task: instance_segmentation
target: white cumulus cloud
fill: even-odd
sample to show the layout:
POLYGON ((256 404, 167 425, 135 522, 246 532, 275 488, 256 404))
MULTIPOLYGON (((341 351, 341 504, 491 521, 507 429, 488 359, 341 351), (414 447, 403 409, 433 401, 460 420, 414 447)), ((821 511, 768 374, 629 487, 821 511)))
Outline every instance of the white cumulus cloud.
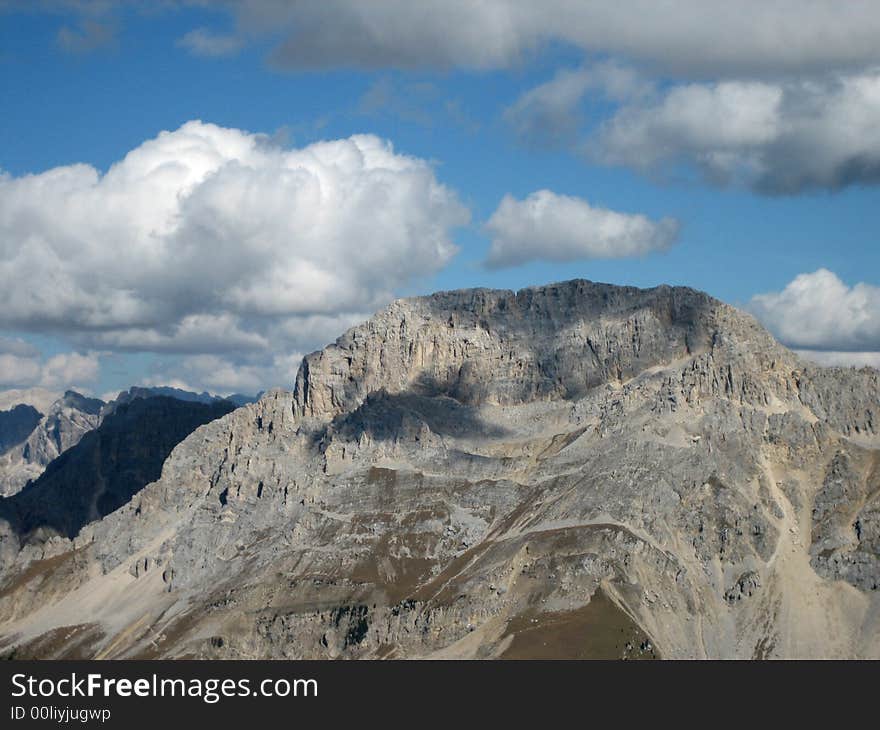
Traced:
POLYGON ((809 361, 824 367, 853 367, 857 368, 870 367, 880 370, 880 351, 872 352, 851 352, 812 350, 795 350, 800 356, 809 361))
POLYGON ((216 355, 200 355, 183 358, 181 372, 185 380, 198 383, 210 391, 226 395, 235 392, 255 395, 259 390, 278 386, 290 388, 294 380, 302 358, 302 353, 284 353, 264 361, 245 363, 241 363, 216 355))
POLYGON ((94 352, 84 353, 69 352, 57 354, 51 357, 43 364, 41 369, 40 386, 50 389, 62 389, 75 384, 90 383, 97 379, 100 369, 99 354, 94 352))
POLYGON ((74 351, 55 354, 47 359, 43 358, 39 350, 22 341, 0 337, 0 388, 38 387, 58 391, 73 387, 83 387, 95 381, 99 377, 101 353, 95 352, 79 353, 74 351))
MULTIPOLYGON (((781 291, 757 295, 752 298, 748 307, 780 341, 793 348, 854 353, 880 352, 880 288, 863 282, 849 286, 828 269, 820 269, 812 273, 800 274, 781 291)), ((829 362, 830 355, 818 356, 829 362)), ((871 356, 861 355, 869 360, 871 356)))
POLYGON ((437 181, 430 163, 396 152, 388 142, 368 134, 313 144, 299 150, 273 146, 265 136, 194 121, 142 143, 104 173, 83 163, 23 176, 0 175, 0 279, 9 283, 0 290, 0 325, 21 330, 63 332, 84 347, 203 353, 269 347, 270 332, 282 322, 289 331, 295 318, 333 317, 370 310, 392 298, 395 288, 441 269, 456 252, 450 232, 470 219, 454 192, 437 181))
POLYGON ((31 386, 39 381, 40 372, 40 364, 38 358, 18 355, 11 353, 0 353, 0 388, 11 388, 31 386))
POLYGON ((491 269, 515 266, 534 260, 563 261, 633 257, 667 249, 674 243, 679 231, 679 223, 670 217, 655 221, 643 215, 623 213, 591 205, 582 198, 557 194, 548 190, 538 190, 521 201, 507 194, 485 226, 493 238, 486 263, 491 269))
POLYGON ((623 105, 602 127, 587 148, 593 157, 609 164, 626 165, 640 170, 675 169, 682 166, 700 171, 708 180, 721 184, 742 183, 762 193, 790 194, 809 189, 836 189, 855 184, 877 184, 880 180, 880 71, 865 72, 779 82, 757 81, 728 81, 679 85, 654 98, 623 105))

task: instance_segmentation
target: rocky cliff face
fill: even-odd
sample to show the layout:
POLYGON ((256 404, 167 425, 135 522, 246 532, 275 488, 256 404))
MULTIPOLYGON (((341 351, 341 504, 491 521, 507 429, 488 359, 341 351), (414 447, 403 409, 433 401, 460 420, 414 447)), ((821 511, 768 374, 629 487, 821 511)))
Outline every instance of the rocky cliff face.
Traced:
POLYGON ((443 293, 422 299, 398 301, 364 325, 350 330, 333 345, 306 358, 297 378, 294 393, 296 413, 311 417, 331 417, 358 406, 367 394, 380 389, 417 392, 427 395, 443 393, 462 403, 512 405, 540 401, 573 400, 610 381, 626 380, 653 366, 709 350, 717 316, 706 296, 690 290, 665 288, 647 291, 577 281, 566 285, 524 290, 519 293, 485 290, 443 293))
POLYGON ((776 343, 753 319, 701 293, 679 288, 637 290, 576 281, 517 292, 472 290, 398 302, 303 362, 292 393, 276 391, 196 430, 173 450, 159 477, 112 514, 83 527, 72 540, 58 537, 7 554, 0 596, 0 646, 10 656, 389 657, 880 657, 878 583, 880 388, 877 370, 815 369, 776 343))
POLYGON ((54 401, 25 437, 9 448, 0 457, 0 496, 10 496, 21 490, 28 481, 38 478, 49 463, 79 441, 84 435, 100 424, 103 402, 97 399, 89 398, 73 391, 67 391, 62 397, 54 401))

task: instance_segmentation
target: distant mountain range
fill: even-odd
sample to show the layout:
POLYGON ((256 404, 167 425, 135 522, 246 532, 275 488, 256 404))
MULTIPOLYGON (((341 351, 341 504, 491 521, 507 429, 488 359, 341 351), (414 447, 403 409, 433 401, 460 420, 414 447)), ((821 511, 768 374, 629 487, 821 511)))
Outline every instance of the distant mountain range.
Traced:
POLYGON ((19 404, 9 410, 0 412, 0 454, 4 454, 14 446, 25 441, 42 419, 42 415, 34 406, 19 404))
POLYGON ((257 398, 236 394, 224 398, 206 393, 195 393, 171 387, 136 387, 120 393, 116 399, 107 403, 99 399, 84 396, 74 391, 68 391, 59 397, 41 389, 0 392, 0 403, 8 408, 0 411, 0 496, 11 496, 41 475, 48 464, 79 442, 83 435, 98 427, 106 417, 122 406, 139 399, 166 397, 183 402, 207 404, 230 403, 237 407, 253 401, 257 398))
POLYGON ((74 538, 83 526, 106 515, 124 504, 145 485, 159 478, 163 463, 173 448, 196 428, 233 410, 236 406, 228 400, 218 399, 209 403, 178 399, 162 395, 136 398, 121 404, 105 415, 101 423, 51 462, 39 477, 12 496, 0 499, 0 520, 6 520, 23 545, 33 535, 61 535, 74 538))
POLYGON ((29 404, 20 404, 12 410, 0 413, 0 418, 24 407, 28 409, 30 429, 26 431, 22 426, 15 433, 10 429, 3 429, 0 433, 0 439, 6 443, 6 447, 0 457, 0 496, 15 494, 29 481, 37 478, 50 462, 78 442, 83 435, 96 427, 101 421, 101 411, 105 404, 99 399, 88 398, 73 391, 68 391, 51 403, 44 413, 29 404))
POLYGON ((223 401, 231 402, 237 407, 254 402, 263 394, 259 393, 255 396, 248 396, 240 394, 233 394, 226 396, 213 395, 207 392, 197 393, 167 386, 153 387, 135 386, 126 391, 121 392, 117 397, 106 405, 105 412, 110 412, 121 404, 128 403, 138 398, 145 398, 163 396, 189 402, 196 402, 208 404, 223 401))

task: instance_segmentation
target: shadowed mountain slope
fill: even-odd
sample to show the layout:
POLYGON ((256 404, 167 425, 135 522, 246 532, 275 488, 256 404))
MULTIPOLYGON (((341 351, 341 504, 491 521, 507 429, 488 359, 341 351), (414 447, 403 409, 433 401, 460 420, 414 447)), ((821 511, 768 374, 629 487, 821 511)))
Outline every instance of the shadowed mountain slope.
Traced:
POLYGON ((228 413, 235 406, 226 402, 207 404, 188 402, 166 397, 153 397, 148 399, 138 399, 120 406, 96 429, 84 435, 78 443, 53 461, 39 478, 11 497, 0 499, 0 519, 6 520, 23 540, 34 531, 75 537, 84 524, 103 517, 129 501, 141 488, 159 477, 162 465, 173 448, 199 426, 228 413))
POLYGON ((4 453, 14 446, 23 442, 37 426, 42 418, 42 414, 35 408, 29 405, 20 404, 9 410, 0 411, 0 454, 4 453))

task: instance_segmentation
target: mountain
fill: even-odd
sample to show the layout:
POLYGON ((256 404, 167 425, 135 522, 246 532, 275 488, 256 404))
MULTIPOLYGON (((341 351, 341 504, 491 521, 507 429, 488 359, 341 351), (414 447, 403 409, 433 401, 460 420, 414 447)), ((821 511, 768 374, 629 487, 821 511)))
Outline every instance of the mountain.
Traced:
POLYGON ((217 403, 223 401, 228 401, 237 407, 255 402, 259 396, 253 397, 237 394, 224 397, 211 394, 207 392, 198 393, 167 386, 152 387, 140 386, 135 386, 126 391, 120 392, 117 398, 107 404, 104 409, 105 414, 112 412, 120 405, 130 403, 136 399, 149 398, 160 396, 168 397, 188 402, 194 402, 206 404, 217 403))
POLYGON ((33 424, 32 429, 19 440, 9 446, 0 456, 0 496, 9 496, 16 493, 30 480, 36 479, 51 461, 77 443, 84 434, 92 430, 100 423, 103 401, 84 396, 74 391, 67 391, 47 408, 45 414, 37 420, 31 412, 29 423, 33 424))
POLYGON ((0 454, 6 453, 12 447, 23 442, 40 422, 43 416, 34 406, 19 404, 9 410, 0 411, 0 454))
POLYGON ((878 657, 880 653, 880 375, 875 369, 823 369, 806 363, 780 345, 748 315, 692 289, 665 286, 644 290, 576 281, 514 292, 476 289, 398 301, 303 361, 291 392, 277 390, 197 429, 173 449, 155 480, 117 510, 82 527, 72 540, 59 537, 18 546, 13 523, 5 524, 0 591, 0 645, 7 656, 296 658, 477 657, 493 658, 878 657))
MULTIPOLYGON (((121 405, 94 430, 84 435, 77 444, 52 461, 40 477, 13 496, 0 499, 0 517, 22 544, 43 542, 53 534, 74 538, 83 526, 108 514, 126 503, 145 485, 159 478, 164 461, 175 446, 198 427, 231 411, 235 407, 228 401, 206 404, 157 396, 121 405)), ((7 539, 4 549, 10 548, 7 539)))
POLYGON ((261 391, 254 396, 238 393, 234 393, 223 397, 224 399, 233 403, 238 407, 257 402, 263 395, 264 391, 261 391))
POLYGON ((38 478, 50 462, 78 442, 82 436, 97 427, 108 415, 113 413, 121 406, 139 399, 158 397, 169 397, 180 401, 210 404, 225 402, 238 406, 253 402, 256 398, 235 394, 224 398, 206 393, 197 393, 170 387, 146 387, 136 386, 120 393, 116 399, 107 403, 97 399, 85 397, 74 391, 67 391, 61 398, 53 398, 49 392, 38 389, 27 391, 7 391, 0 394, 0 403, 15 404, 15 415, 0 413, 0 497, 14 495, 29 482, 38 478), (41 418, 37 419, 31 409, 37 404, 45 410, 39 411, 41 418), (24 422, 32 424, 30 430, 25 429, 24 422), (21 425, 13 427, 13 419, 21 425))

